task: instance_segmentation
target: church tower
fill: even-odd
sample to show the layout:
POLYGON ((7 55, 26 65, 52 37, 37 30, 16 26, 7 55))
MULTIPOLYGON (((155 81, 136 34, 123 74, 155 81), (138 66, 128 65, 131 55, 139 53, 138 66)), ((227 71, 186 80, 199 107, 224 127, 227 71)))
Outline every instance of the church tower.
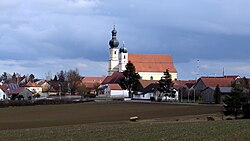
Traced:
POLYGON ((119 42, 116 38, 117 31, 115 29, 115 25, 114 28, 111 33, 112 33, 112 38, 109 42, 110 48, 109 47, 110 53, 109 64, 108 75, 112 75, 113 72, 115 72, 119 71, 119 52, 118 52, 119 50, 118 45, 119 47, 119 42))
POLYGON ((122 71, 126 70, 126 65, 128 62, 128 52, 126 48, 125 49, 125 44, 123 41, 123 45, 122 48, 119 49, 119 72, 124 72, 122 71))

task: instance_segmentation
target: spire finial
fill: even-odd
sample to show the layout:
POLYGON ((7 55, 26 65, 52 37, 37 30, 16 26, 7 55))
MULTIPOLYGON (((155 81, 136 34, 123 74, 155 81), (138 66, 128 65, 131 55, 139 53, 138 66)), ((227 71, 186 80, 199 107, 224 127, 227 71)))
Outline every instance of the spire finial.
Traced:
POLYGON ((115 25, 113 25, 113 29, 115 29, 115 25))
POLYGON ((123 41, 123 47, 125 47, 125 41, 123 41))

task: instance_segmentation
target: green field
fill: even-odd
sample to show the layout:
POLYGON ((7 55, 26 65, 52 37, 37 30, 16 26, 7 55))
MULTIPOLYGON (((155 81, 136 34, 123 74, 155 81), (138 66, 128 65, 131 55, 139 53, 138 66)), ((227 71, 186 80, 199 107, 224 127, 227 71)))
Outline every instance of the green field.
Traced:
POLYGON ((114 140, 114 141, 121 140, 139 140, 143 141, 152 140, 191 140, 189 141, 198 140, 223 140, 227 141, 244 140, 246 141, 250 139, 250 120, 239 120, 235 121, 225 121, 203 122, 165 123, 153 122, 133 123, 99 124, 89 124, 75 125, 55 127, 50 127, 30 129, 8 130, 4 130, 0 132, 0 140, 7 141, 11 140, 26 141, 33 140, 54 141, 68 141, 83 140, 81 141, 90 140, 105 140, 109 141, 114 140))
POLYGON ((53 105, 1 108, 0 111, 1 114, 0 119, 0 140, 8 141, 11 140, 24 140, 22 141, 31 140, 114 140, 237 140, 247 140, 250 136, 250 120, 244 120, 222 121, 221 116, 222 106, 204 105, 180 105, 161 103, 146 103, 124 102, 101 102, 99 103, 85 103, 75 104, 53 105), (207 122, 206 117, 211 115, 213 116, 218 115, 215 122, 207 122), (132 116, 138 116, 139 120, 136 122, 130 122, 128 118, 132 116))

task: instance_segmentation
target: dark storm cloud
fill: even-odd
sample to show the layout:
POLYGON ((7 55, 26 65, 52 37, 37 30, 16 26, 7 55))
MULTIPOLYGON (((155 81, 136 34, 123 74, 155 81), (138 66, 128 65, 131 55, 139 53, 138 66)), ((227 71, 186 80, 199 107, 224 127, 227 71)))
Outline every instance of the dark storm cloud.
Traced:
MULTIPOLYGON (((20 0, 1 0, 0 5, 0 60, 12 60, 19 70, 27 68, 27 64, 33 64, 45 72, 43 65, 51 66, 54 71, 56 67, 51 64, 46 64, 43 60, 53 58, 58 61, 67 60, 73 64, 67 67, 77 67, 76 60, 84 64, 91 61, 102 64, 108 60, 108 42, 111 37, 111 30, 115 23, 118 33, 118 39, 120 42, 125 41, 129 53, 151 53, 172 54, 180 76, 184 78, 188 78, 188 73, 183 73, 183 65, 191 73, 196 71, 191 67, 197 59, 204 60, 208 64, 219 62, 223 65, 230 61, 236 63, 243 61, 242 65, 248 64, 249 60, 248 53, 249 52, 250 20, 248 17, 250 13, 250 1, 244 0, 235 1, 231 0, 158 0, 154 1, 130 0, 125 1, 109 0, 28 0, 24 2, 20 0), (37 66, 33 62, 34 60, 39 62, 37 66)), ((204 73, 209 73, 209 70, 216 71, 221 69, 214 70, 210 67, 204 67, 204 73)), ((8 67, 2 66, 7 71, 16 69, 8 67)), ((84 72, 93 71, 87 68, 87 64, 84 72)))

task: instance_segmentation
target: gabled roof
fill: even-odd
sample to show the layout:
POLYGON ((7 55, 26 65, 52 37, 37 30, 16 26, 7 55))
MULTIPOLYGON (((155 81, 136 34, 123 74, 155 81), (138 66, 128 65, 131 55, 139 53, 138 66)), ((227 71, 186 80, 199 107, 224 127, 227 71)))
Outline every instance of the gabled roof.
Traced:
POLYGON ((175 73, 177 72, 175 67, 173 63, 172 57, 171 55, 155 54, 128 54, 128 60, 132 62, 133 63, 135 67, 137 72, 165 72, 166 69, 168 69, 170 73, 175 73))
POLYGON ((41 80, 34 83, 38 84, 36 85, 38 86, 42 86, 44 83, 48 83, 47 82, 46 80, 41 80))
POLYGON ((157 83, 159 81, 157 80, 139 80, 139 82, 143 88, 145 88, 151 84, 153 83, 157 83))
POLYGON ((111 76, 107 76, 101 84, 107 84, 116 83, 120 83, 121 80, 124 76, 122 72, 114 72, 111 76))
POLYGON ((143 94, 150 93, 148 92, 153 92, 159 88, 160 87, 158 83, 151 83, 151 84, 147 86, 147 87, 143 89, 143 94))
POLYGON ((23 92, 24 87, 19 87, 16 89, 10 89, 5 91, 5 93, 10 95, 13 94, 19 94, 22 90, 23 92))
POLYGON ((82 81, 82 85, 83 83, 86 87, 91 88, 95 87, 95 85, 100 84, 104 81, 105 77, 85 77, 80 81, 82 81))
POLYGON ((174 82, 174 87, 178 89, 183 87, 190 88, 196 84, 196 80, 176 80, 172 81, 174 82))
POLYGON ((2 85, 1 87, 0 85, 0 90, 1 88, 4 92, 5 91, 9 88, 6 86, 2 85))
POLYGON ((19 87, 19 88, 12 91, 12 94, 18 94, 24 90, 24 87, 19 87))
POLYGON ((203 77, 199 78, 198 82, 201 81, 205 84, 206 87, 216 87, 218 85, 221 87, 227 87, 231 86, 232 82, 236 79, 233 77, 203 77))
POLYGON ((105 78, 106 77, 85 77, 82 79, 82 83, 102 83, 105 78))
POLYGON ((122 90, 121 86, 118 84, 108 84, 108 87, 112 90, 122 90))
POLYGON ((38 87, 38 85, 36 83, 32 82, 29 81, 25 86, 28 87, 38 87))

